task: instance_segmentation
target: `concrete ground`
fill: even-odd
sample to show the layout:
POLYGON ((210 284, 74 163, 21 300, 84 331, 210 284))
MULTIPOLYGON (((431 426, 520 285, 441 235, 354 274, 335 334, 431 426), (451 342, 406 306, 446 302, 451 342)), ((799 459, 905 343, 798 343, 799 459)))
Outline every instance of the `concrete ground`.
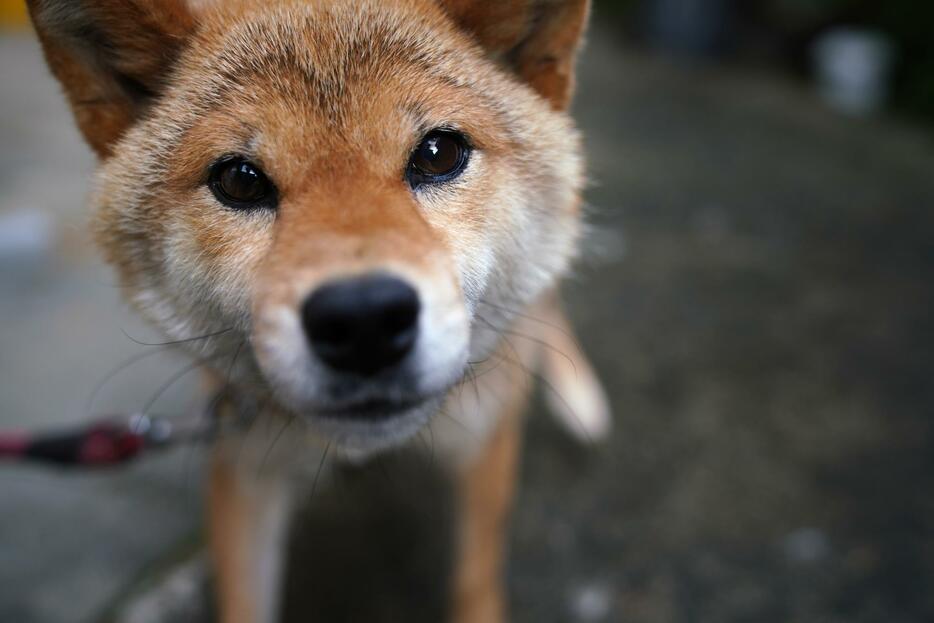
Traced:
MULTIPOLYGON (((98 261, 88 239, 85 201, 93 158, 79 138, 58 89, 45 68, 36 42, 25 36, 0 36, 0 328, 0 428, 38 428, 83 422, 89 410, 88 399, 97 385, 116 369, 117 373, 98 394, 92 413, 126 413, 140 409, 164 382, 187 362, 161 351, 121 370, 128 359, 158 349, 137 345, 122 332, 147 342, 160 340, 121 305, 113 276, 98 261)), ((91 621, 144 568, 199 525, 199 452, 183 450, 118 471, 94 474, 0 464, 0 622, 66 623, 91 621)), ((184 379, 158 400, 156 412, 190 412, 191 379, 184 379)))
MULTIPOLYGON (((509 586, 515 621, 736 622, 919 622, 934 619, 934 504, 934 436, 932 432, 934 341, 934 246, 934 143, 931 132, 890 120, 852 121, 825 110, 803 87, 753 70, 679 66, 619 49, 598 29, 584 58, 576 112, 587 138, 594 184, 588 193, 595 228, 577 275, 566 288, 570 311, 608 387, 616 412, 616 433, 602 449, 583 452, 546 418, 533 414, 512 538, 509 586)), ((40 427, 83 420, 91 391, 127 358, 149 350, 126 338, 158 339, 122 308, 111 275, 95 260, 85 237, 82 203, 92 159, 80 143, 31 39, 0 37, 0 218, 27 233, 0 247, 0 426, 40 427)), ((200 451, 183 449, 115 473, 89 474, 19 466, 0 466, 0 621, 91 622, 146 569, 199 531, 200 451)), ((128 411, 142 406, 185 361, 164 352, 125 367, 100 393, 95 411, 128 411)), ((156 410, 167 413, 189 413, 197 402, 190 381, 167 390, 156 410)))

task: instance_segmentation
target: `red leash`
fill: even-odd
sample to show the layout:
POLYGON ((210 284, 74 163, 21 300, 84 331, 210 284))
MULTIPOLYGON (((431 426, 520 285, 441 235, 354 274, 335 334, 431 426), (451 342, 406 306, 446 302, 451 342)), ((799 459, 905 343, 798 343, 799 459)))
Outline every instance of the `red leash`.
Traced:
POLYGON ((183 422, 173 419, 138 414, 122 420, 112 419, 102 420, 80 428, 32 435, 20 432, 0 433, 0 460, 15 461, 31 461, 62 466, 103 467, 124 464, 148 450, 165 447, 180 441, 202 439, 213 432, 214 424, 208 417, 199 422, 183 422))

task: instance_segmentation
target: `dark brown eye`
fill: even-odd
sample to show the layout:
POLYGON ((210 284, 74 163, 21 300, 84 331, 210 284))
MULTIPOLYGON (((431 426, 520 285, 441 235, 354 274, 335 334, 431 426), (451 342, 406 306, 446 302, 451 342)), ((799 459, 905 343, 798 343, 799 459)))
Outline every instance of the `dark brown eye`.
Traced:
POLYGON ((249 209, 265 207, 275 207, 275 189, 272 183, 258 167, 245 159, 235 157, 221 160, 213 166, 210 173, 209 186, 215 196, 221 203, 236 209, 249 209))
POLYGON ((463 136, 458 133, 447 130, 434 130, 425 137, 415 150, 411 156, 407 174, 408 179, 413 188, 426 183, 437 183, 450 180, 458 176, 465 169, 469 156, 470 150, 463 136))

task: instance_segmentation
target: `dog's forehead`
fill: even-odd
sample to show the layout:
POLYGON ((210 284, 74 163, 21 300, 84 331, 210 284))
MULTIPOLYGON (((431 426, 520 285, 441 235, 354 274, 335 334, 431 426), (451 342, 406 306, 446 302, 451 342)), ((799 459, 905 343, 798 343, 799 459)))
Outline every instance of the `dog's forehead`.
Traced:
POLYGON ((509 106, 487 87, 492 67, 470 38, 461 33, 441 11, 413 13, 408 3, 345 3, 271 5, 245 13, 224 14, 208 20, 199 36, 194 39, 176 75, 180 83, 162 110, 181 128, 202 127, 205 140, 214 150, 252 152, 252 146, 260 146, 259 155, 276 160, 276 167, 294 167, 297 177, 311 164, 309 157, 330 160, 342 153, 367 153, 372 166, 395 170, 400 150, 414 147, 410 143, 430 129, 443 125, 468 131, 482 145, 486 134, 508 126, 509 106), (293 166, 284 161, 283 156, 295 161, 293 166))
POLYGON ((215 86, 247 87, 262 82, 283 88, 313 93, 318 104, 350 95, 354 87, 369 89, 372 96, 374 86, 429 77, 452 84, 470 83, 470 66, 477 55, 471 43, 451 25, 440 11, 413 12, 407 3, 342 2, 338 3, 303 3, 276 5, 210 20, 205 32, 193 45, 192 56, 208 74, 213 74, 215 86))

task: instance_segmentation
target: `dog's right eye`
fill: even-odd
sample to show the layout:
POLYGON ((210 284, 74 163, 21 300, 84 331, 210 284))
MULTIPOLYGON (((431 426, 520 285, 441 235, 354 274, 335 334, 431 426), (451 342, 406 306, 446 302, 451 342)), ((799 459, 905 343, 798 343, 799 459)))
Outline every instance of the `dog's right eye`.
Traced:
POLYGON ((236 209, 275 208, 276 193, 274 185, 258 166, 242 158, 234 157, 220 160, 211 168, 208 186, 219 201, 229 207, 236 209))
POLYGON ((413 189, 423 184, 445 182, 455 178, 465 169, 470 153, 470 149, 463 135, 450 130, 436 129, 425 136, 410 157, 410 161, 407 171, 407 178, 413 189))

